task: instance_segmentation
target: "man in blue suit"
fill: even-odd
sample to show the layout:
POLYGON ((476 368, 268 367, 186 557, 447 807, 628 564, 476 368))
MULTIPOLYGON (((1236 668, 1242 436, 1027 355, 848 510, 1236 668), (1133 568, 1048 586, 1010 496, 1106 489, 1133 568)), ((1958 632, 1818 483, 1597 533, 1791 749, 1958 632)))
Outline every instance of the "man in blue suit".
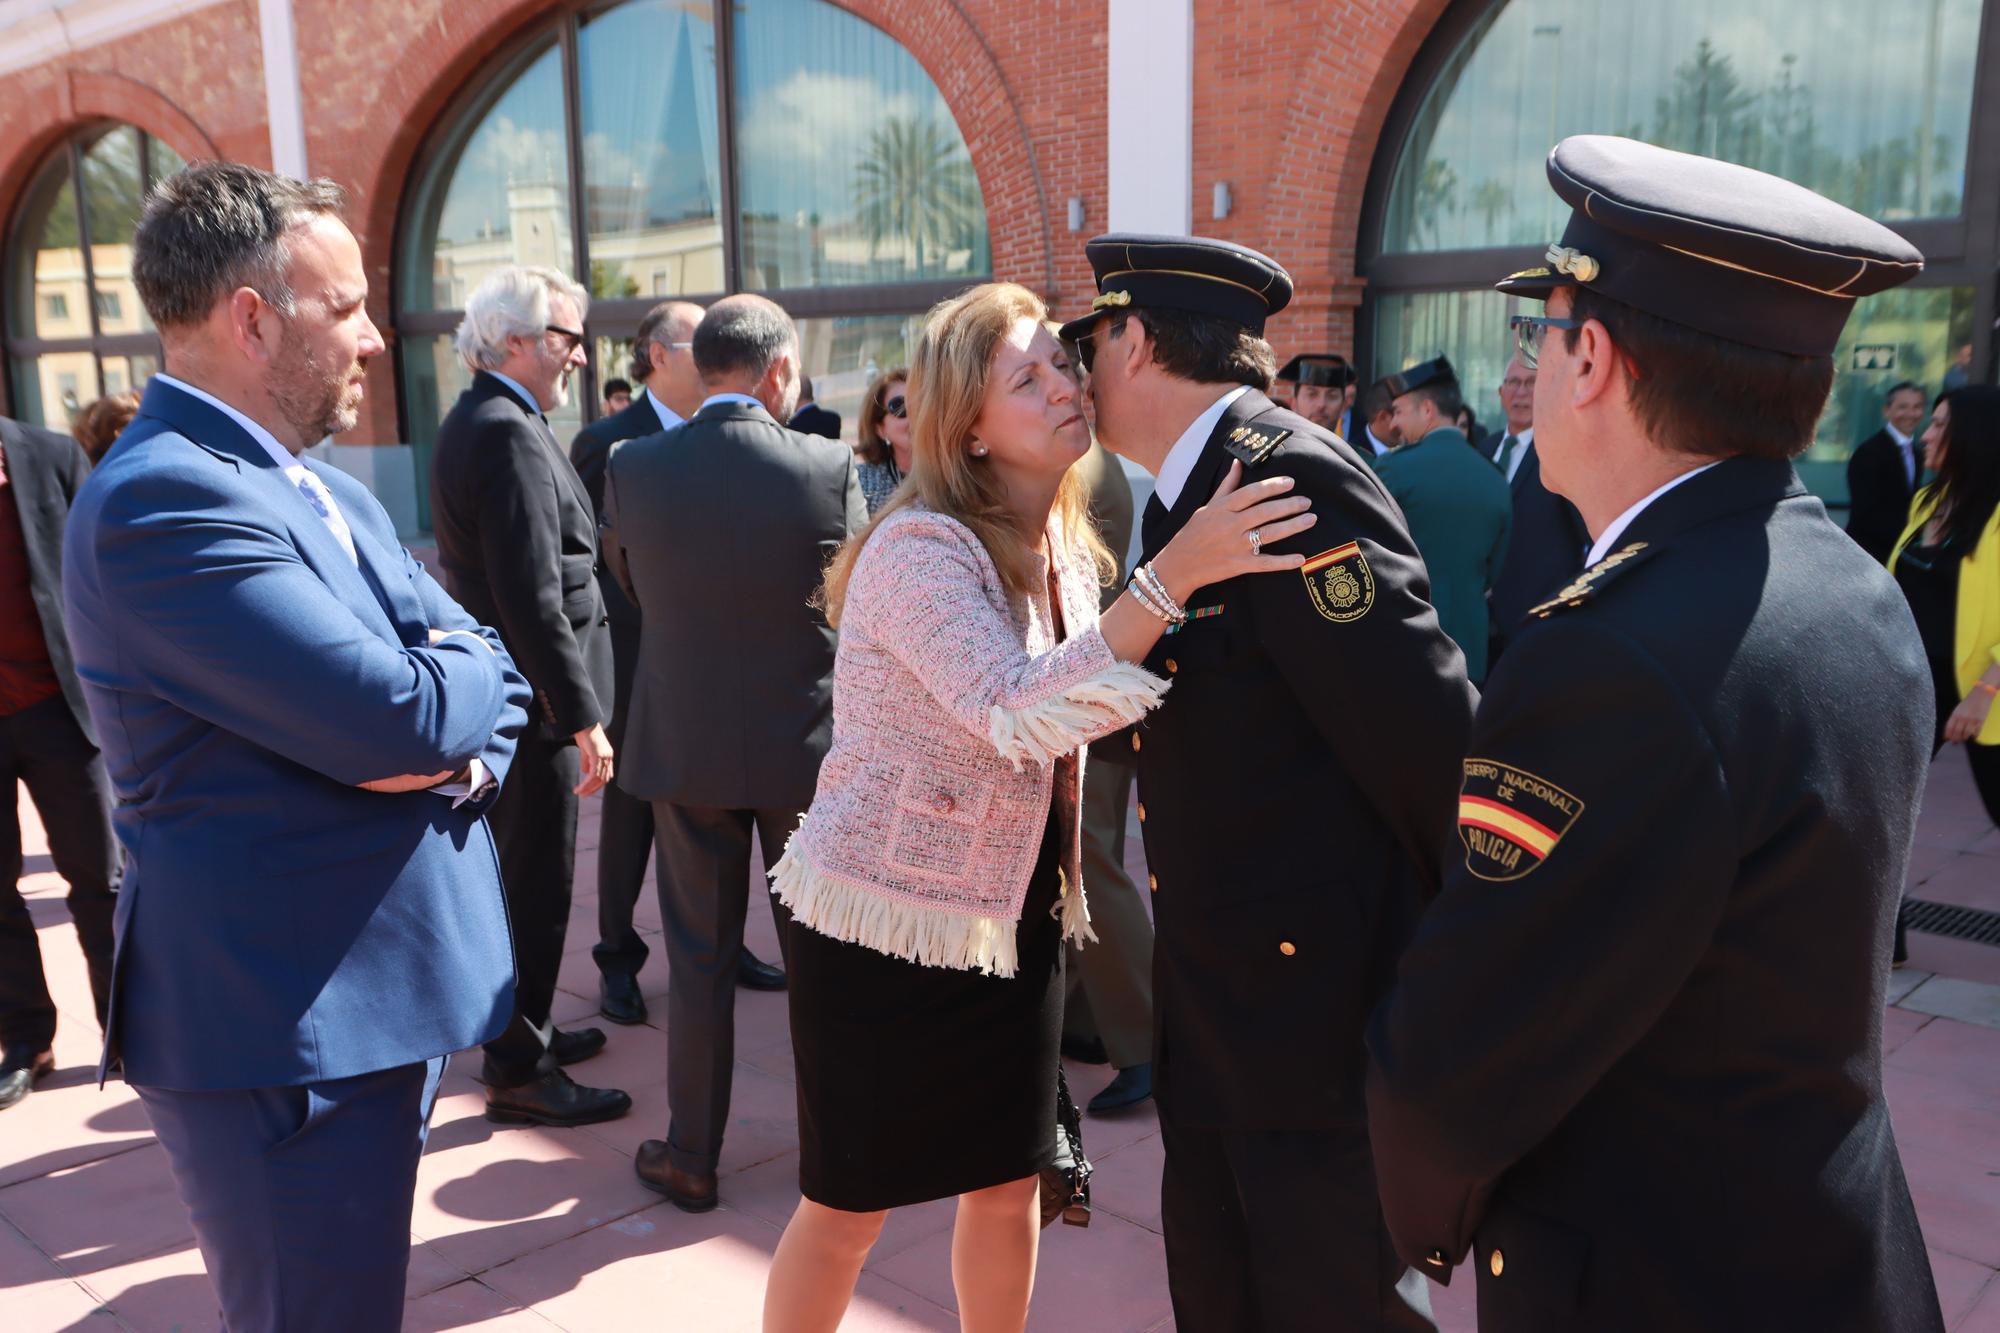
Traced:
POLYGON ((108 1055, 120 1054, 166 1153, 230 1330, 391 1330, 400 1327, 417 1163, 446 1055, 497 1034, 513 1007, 508 925, 492 842, 483 820, 525 722, 526 685, 492 631, 475 624, 397 543, 390 519, 364 487, 300 452, 356 422, 365 362, 384 348, 365 310, 366 273, 330 182, 302 183, 239 165, 204 163, 164 181, 149 198, 133 247, 135 285, 164 342, 165 373, 155 377, 134 420, 78 494, 64 540, 68 634, 118 799, 115 823, 130 860, 119 901, 108 1055))

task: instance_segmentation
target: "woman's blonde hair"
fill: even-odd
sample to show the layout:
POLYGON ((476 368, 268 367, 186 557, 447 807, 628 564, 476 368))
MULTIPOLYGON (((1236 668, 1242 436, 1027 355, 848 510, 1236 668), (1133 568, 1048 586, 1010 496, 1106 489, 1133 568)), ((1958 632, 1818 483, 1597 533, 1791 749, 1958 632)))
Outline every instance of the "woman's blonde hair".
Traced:
POLYGON ((878 464, 890 461, 892 457, 891 447, 882 434, 882 425, 887 414, 886 403, 888 385, 903 381, 907 400, 908 366, 895 366, 879 374, 868 388, 858 426, 856 452, 865 463, 878 464))
MULTIPOLYGON (((939 304, 929 313, 906 383, 912 443, 912 475, 865 527, 843 545, 828 567, 822 595, 829 622, 838 627, 855 561, 878 525, 898 510, 915 504, 961 522, 973 531, 994 563, 1009 598, 1020 605, 1038 590, 1040 532, 1024 532, 1007 506, 1005 492, 990 468, 967 449, 983 407, 992 367, 1003 341, 1021 319, 1046 320, 1046 306, 1032 291, 1013 283, 988 283, 939 304)), ((1104 582, 1117 578, 1117 567, 1090 514, 1088 486, 1073 466, 1063 478, 1050 516, 1059 532, 1086 546, 1104 582)))

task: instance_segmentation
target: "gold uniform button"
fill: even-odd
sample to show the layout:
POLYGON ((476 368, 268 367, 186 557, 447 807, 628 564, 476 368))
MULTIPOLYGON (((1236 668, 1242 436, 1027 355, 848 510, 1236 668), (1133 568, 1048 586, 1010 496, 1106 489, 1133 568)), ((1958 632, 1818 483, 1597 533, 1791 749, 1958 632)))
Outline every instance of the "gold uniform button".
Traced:
POLYGON ((1142 744, 1140 735, 1135 731, 1131 737, 1131 749, 1136 753, 1141 750, 1142 744))
POLYGON ((1166 670, 1170 675, 1177 673, 1178 667, 1175 659, 1167 658, 1164 664, 1166 670))
POLYGON ((1504 1273, 1505 1263, 1503 1252, 1497 1248, 1492 1251, 1490 1258, 1489 1267, 1492 1276, 1498 1278, 1504 1273))
POLYGON ((1137 807, 1137 816, 1141 823, 1145 822, 1147 818, 1146 808, 1143 802, 1140 802, 1137 807))
POLYGON ((1443 1251, 1438 1249, 1434 1249, 1425 1256, 1425 1262, 1432 1267, 1443 1268, 1447 1266, 1447 1257, 1443 1251))
POLYGON ((1149 874, 1148 879, 1148 886, 1151 891, 1157 893, 1159 887, 1156 875, 1149 874))
POLYGON ((1295 955, 1297 951, 1296 946, 1290 941, 1280 942, 1279 949, 1282 955, 1289 957, 1295 955))

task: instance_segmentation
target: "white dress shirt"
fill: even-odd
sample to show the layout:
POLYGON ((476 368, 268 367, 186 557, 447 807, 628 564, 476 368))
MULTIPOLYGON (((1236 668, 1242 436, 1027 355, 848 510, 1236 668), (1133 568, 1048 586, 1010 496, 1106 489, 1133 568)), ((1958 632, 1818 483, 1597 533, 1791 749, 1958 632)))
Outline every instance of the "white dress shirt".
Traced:
POLYGON ((1156 479, 1155 491, 1164 507, 1171 509, 1176 505, 1205 444, 1221 417, 1231 404, 1248 391, 1248 386, 1238 386, 1223 394, 1190 424, 1172 447, 1163 461, 1156 479))
POLYGON ((1392 451, 1391 446, 1382 441, 1373 433, 1372 429, 1364 425, 1364 432, 1367 441, 1375 457, 1381 457, 1392 451))
POLYGON ((650 387, 646 387, 644 392, 663 429, 671 429, 683 423, 685 419, 664 404, 652 391, 650 387))
MULTIPOLYGON (((1533 441, 1533 426, 1513 436, 1518 442, 1512 457, 1508 461, 1505 471, 1506 479, 1512 483, 1533 441)), ((1496 444, 1492 458, 1496 465, 1500 462, 1508 433, 1503 427, 1501 438, 1496 444)))
POLYGON ((1614 520, 1597 539, 1591 548, 1585 562, 1586 569, 1604 558, 1630 525, 1647 507, 1679 485, 1717 465, 1713 462, 1692 469, 1673 478, 1634 504, 1614 520))
POLYGON ((697 414, 712 405, 724 403, 740 403, 761 408, 765 405, 752 395, 736 392, 726 391, 712 395, 705 399, 698 409, 697 414))
POLYGON ((1893 425, 1885 421, 1884 428, 1901 453, 1907 484, 1914 489, 1919 469, 1915 455, 1913 437, 1904 434, 1893 425))

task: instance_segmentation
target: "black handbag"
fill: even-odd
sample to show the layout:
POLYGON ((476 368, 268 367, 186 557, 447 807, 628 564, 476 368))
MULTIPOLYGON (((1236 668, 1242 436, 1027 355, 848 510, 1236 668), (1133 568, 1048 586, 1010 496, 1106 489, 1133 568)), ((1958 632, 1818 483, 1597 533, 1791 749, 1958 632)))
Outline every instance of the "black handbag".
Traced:
POLYGON ((1091 1221, 1090 1180, 1094 1169, 1085 1154, 1081 1134, 1081 1117, 1071 1097, 1064 1074, 1058 1065, 1056 1154, 1054 1161, 1042 1170, 1040 1177, 1041 1226, 1047 1228, 1059 1217, 1067 1225, 1087 1227, 1091 1221))

